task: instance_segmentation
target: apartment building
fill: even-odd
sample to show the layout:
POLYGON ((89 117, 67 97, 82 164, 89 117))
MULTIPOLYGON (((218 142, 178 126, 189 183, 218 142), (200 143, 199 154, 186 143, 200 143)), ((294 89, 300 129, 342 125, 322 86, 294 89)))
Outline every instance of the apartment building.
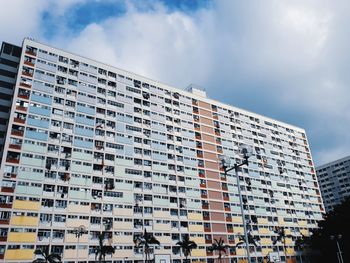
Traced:
POLYGON ((348 156, 337 160, 320 166, 316 168, 316 171, 321 192, 326 212, 328 212, 332 210, 334 206, 339 204, 346 198, 350 196, 350 156, 348 156))
POLYGON ((250 247, 252 262, 260 262, 272 252, 277 252, 284 260, 292 262, 301 253, 293 248, 295 238, 309 233, 322 218, 323 206, 306 134, 303 129, 207 98, 205 91, 192 87, 187 90, 177 89, 135 74, 27 39, 24 39, 1 167, 0 220, 0 262, 32 262, 35 249, 49 246, 51 251, 62 255, 63 262, 94 262, 99 233, 104 232, 108 243, 117 249, 116 253, 105 258, 110 262, 141 262, 144 258, 142 250, 134 246, 133 240, 145 230, 152 233, 162 243, 153 249, 151 257, 165 255, 168 262, 179 263, 183 257, 176 243, 186 234, 199 245, 190 256, 191 262, 211 262, 218 256, 207 249, 215 239, 223 238, 226 243, 232 246, 225 257, 225 262, 246 262, 246 252, 243 246, 233 247, 244 233, 236 178, 234 170, 225 175, 218 158, 223 155, 230 157, 233 162, 242 162, 238 149, 243 144, 253 147, 253 155, 249 160, 249 165, 238 171, 245 215, 253 236, 260 237, 259 245, 250 247), (284 246, 279 242, 274 246, 276 226, 284 227, 287 238, 284 246), (74 233, 74 228, 84 226, 86 231, 78 240, 74 233))
POLYGON ((22 48, 5 42, 3 42, 1 47, 0 54, 0 159, 1 159, 4 146, 5 139, 5 135, 7 130, 7 126, 10 115, 11 108, 14 89, 17 76, 18 69, 21 52, 22 48))

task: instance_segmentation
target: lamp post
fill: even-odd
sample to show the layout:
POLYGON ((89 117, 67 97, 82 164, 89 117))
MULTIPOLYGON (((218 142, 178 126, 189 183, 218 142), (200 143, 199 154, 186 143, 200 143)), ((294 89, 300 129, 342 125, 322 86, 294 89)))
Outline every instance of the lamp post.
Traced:
POLYGON ((344 263, 344 262, 341 249, 339 243, 340 239, 341 241, 342 235, 340 234, 336 236, 332 235, 330 237, 331 240, 335 240, 337 245, 338 252, 337 253, 338 262, 340 263, 344 263))
POLYGON ((244 146, 240 148, 240 152, 243 158, 243 161, 239 164, 235 163, 232 167, 230 164, 230 160, 229 158, 225 156, 221 156, 220 160, 221 166, 224 170, 225 176, 230 170, 235 170, 235 174, 237 179, 238 190, 240 203, 240 207, 242 215, 242 218, 244 230, 244 236, 246 247, 248 262, 249 263, 251 263, 251 260, 249 248, 249 242, 247 229, 243 204, 243 200, 241 192, 240 184, 240 180, 238 175, 238 171, 241 166, 246 165, 248 166, 249 162, 248 161, 249 157, 252 155, 251 150, 251 149, 246 146, 244 148, 244 146))
POLYGON ((79 242, 80 238, 86 231, 86 229, 84 225, 80 225, 79 227, 75 227, 73 230, 73 232, 78 240, 78 242, 76 254, 76 260, 78 263, 79 257, 79 252, 78 254, 79 246, 79 242))
POLYGON ((302 253, 301 253, 305 246, 305 239, 304 235, 299 232, 300 236, 298 236, 294 242, 294 247, 295 245, 296 250, 299 250, 299 255, 300 263, 303 263, 303 257, 302 253))

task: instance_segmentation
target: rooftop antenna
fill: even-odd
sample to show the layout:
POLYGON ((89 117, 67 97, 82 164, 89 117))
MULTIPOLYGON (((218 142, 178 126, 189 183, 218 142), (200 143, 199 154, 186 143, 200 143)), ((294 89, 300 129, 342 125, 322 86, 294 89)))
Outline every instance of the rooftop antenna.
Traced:
POLYGON ((190 84, 185 90, 195 95, 206 98, 207 97, 205 88, 202 87, 198 85, 194 84, 190 84))

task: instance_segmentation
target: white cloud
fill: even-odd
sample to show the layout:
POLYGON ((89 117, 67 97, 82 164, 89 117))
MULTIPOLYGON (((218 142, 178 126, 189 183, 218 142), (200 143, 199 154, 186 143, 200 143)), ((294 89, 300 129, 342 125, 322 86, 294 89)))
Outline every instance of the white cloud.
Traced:
POLYGON ((131 71, 170 83, 176 84, 181 86, 189 84, 193 78, 201 79, 206 77, 206 65, 210 66, 205 50, 208 41, 203 35, 195 21, 189 16, 179 12, 169 13, 163 8, 159 8, 152 12, 140 13, 133 9, 121 17, 108 19, 99 24, 92 24, 88 26, 78 35, 69 40, 63 39, 61 45, 68 49, 108 63, 116 65, 131 71), (183 73, 188 71, 188 75, 183 73))
MULTIPOLYGON (((6 11, 0 11, 0 32, 4 39, 17 42, 24 35, 35 35, 55 46, 69 50, 182 88, 193 82, 207 88, 209 96, 293 123, 307 129, 317 164, 345 154, 350 145, 350 136, 346 130, 350 125, 350 119, 346 114, 350 109, 348 101, 350 80, 347 69, 350 56, 348 49, 350 32, 347 10, 350 4, 346 1, 280 1, 276 0, 247 2, 224 0, 216 1, 207 9, 201 9, 190 14, 177 11, 168 11, 161 3, 148 2, 126 1, 127 11, 124 15, 89 24, 79 34, 69 34, 70 29, 63 26, 53 38, 46 40, 41 37, 40 15, 45 11, 63 17, 66 11, 85 0, 65 0, 48 4, 36 0, 27 7, 23 1, 14 1, 6 11), (7 28, 15 19, 19 21, 12 33, 7 28), (31 12, 29 20, 24 18, 31 12)), ((121 4, 119 0, 114 4, 121 4)))
MULTIPOLYGON (((0 36, 5 41, 20 45, 24 37, 31 37, 41 41, 45 38, 43 37, 45 26, 45 22, 43 19, 43 14, 47 13, 57 18, 64 15, 72 6, 86 2, 88 0, 61 0, 57 1, 53 0, 36 0, 32 1, 22 0, 6 0, 2 2, 2 8, 0 8, 0 36)), ((57 20, 57 24, 63 21, 57 20)))
POLYGON ((20 0, 13 0, 11 1, 2 2, 2 6, 0 9, 0 35, 3 40, 9 42, 13 42, 16 44, 20 45, 24 37, 30 37, 28 36, 36 37, 40 35, 41 19, 41 12, 47 8, 47 4, 45 0, 29 1, 31 2, 20 0))

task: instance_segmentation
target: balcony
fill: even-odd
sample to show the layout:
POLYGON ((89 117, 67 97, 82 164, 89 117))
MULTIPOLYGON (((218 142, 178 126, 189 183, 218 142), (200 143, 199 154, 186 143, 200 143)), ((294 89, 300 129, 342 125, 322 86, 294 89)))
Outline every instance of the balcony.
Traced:
POLYGON ((205 244, 212 244, 213 242, 213 240, 211 239, 205 239, 205 244))
POLYGON ((0 203, 0 208, 11 209, 13 204, 11 203, 0 203))
POLYGON ((29 92, 19 92, 18 96, 17 97, 19 98, 28 100, 29 98, 29 92))
POLYGON ((22 137, 23 137, 24 132, 23 129, 12 128, 11 133, 11 135, 22 137))
POLYGON ((10 221, 10 219, 8 218, 3 218, 1 219, 0 220, 0 225, 9 225, 10 221))
POLYGON ((20 144, 22 143, 10 143, 9 146, 9 148, 17 150, 20 150, 22 145, 20 144))
POLYGON ((25 54, 33 56, 36 56, 37 54, 37 50, 36 48, 27 46, 25 52, 25 54))
POLYGON ((32 86, 32 85, 26 82, 21 81, 19 85, 22 87, 29 88, 33 87, 32 86))
POLYGON ((34 67, 34 65, 35 65, 33 61, 36 61, 32 59, 27 59, 24 61, 24 65, 28 65, 29 66, 34 67))
POLYGON ((22 75, 29 77, 33 77, 33 72, 32 72, 28 70, 23 70, 22 73, 22 75))

